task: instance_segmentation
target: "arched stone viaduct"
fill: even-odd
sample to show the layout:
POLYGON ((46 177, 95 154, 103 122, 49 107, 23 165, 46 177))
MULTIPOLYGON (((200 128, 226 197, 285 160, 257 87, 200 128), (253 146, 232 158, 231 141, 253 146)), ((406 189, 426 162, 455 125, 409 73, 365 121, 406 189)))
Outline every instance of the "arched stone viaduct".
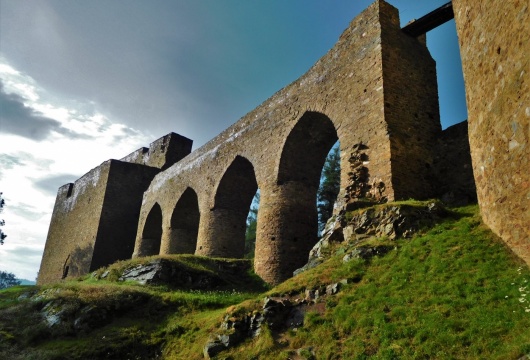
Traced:
POLYGON ((427 50, 424 36, 412 37, 401 30, 397 10, 382 0, 378 0, 352 21, 335 46, 302 77, 280 91, 201 148, 191 152, 191 141, 173 132, 119 160, 108 160, 73 183, 62 186, 58 191, 38 279, 39 285, 85 274, 102 266, 131 257, 158 254, 189 253, 209 256, 240 257, 243 252, 245 221, 253 195, 259 187, 261 193, 255 259, 255 271, 269 283, 277 283, 291 276, 293 270, 303 265, 317 237, 316 194, 321 169, 329 149, 339 139, 341 149, 341 191, 338 199, 341 206, 364 197, 388 200, 437 196, 441 190, 465 188, 474 190, 473 175, 477 185, 477 195, 483 219, 517 254, 530 264, 530 92, 527 85, 530 68, 530 9, 526 1, 491 0, 486 3, 473 0, 454 0, 453 4, 461 54, 469 116, 469 142, 466 123, 440 132, 435 64, 427 50), (473 161, 471 174, 469 147, 473 161))
POLYGON ((239 257, 243 256, 246 219, 255 191, 259 188, 261 196, 258 217, 255 263, 256 272, 268 282, 276 283, 292 276, 292 272, 306 262, 308 252, 317 240, 316 194, 325 157, 334 143, 340 140, 342 171, 341 175, 342 197, 349 177, 348 159, 352 152, 362 148, 363 163, 369 175, 365 184, 368 194, 372 184, 376 183, 378 194, 390 200, 408 198, 423 198, 433 193, 429 179, 432 162, 432 145, 440 131, 435 64, 422 40, 405 35, 401 30, 397 9, 379 0, 358 16, 340 38, 337 44, 302 77, 280 91, 205 145, 155 177, 144 195, 137 234, 134 256, 181 253, 220 257, 239 257))

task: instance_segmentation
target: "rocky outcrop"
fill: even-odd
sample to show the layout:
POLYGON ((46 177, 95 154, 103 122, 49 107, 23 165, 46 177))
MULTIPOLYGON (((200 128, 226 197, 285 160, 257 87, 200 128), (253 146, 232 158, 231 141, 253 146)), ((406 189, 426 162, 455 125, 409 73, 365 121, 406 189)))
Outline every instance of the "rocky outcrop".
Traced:
POLYGON ((368 259, 377 255, 382 255, 393 249, 393 246, 360 246, 371 238, 385 238, 389 240, 400 238, 407 238, 420 231, 433 226, 448 214, 444 207, 440 203, 432 201, 423 205, 387 204, 354 211, 341 211, 338 215, 331 218, 326 225, 322 237, 309 253, 308 263, 303 267, 295 271, 294 276, 323 262, 329 253, 330 246, 334 243, 346 242, 353 250, 344 257, 349 259, 354 257, 368 259))
MULTIPOLYGON (((156 258, 145 264, 142 264, 123 270, 119 276, 118 281, 135 281, 144 285, 167 285, 176 288, 194 289, 198 290, 205 289, 215 289, 227 284, 225 280, 226 276, 239 276, 249 270, 251 265, 249 261, 242 260, 238 261, 218 261, 212 260, 208 263, 215 265, 215 269, 210 270, 204 267, 195 268, 180 262, 162 258, 156 258)), ((109 275, 109 271, 105 271, 99 277, 96 272, 92 276, 98 279, 106 279, 109 275)))
MULTIPOLYGON (((226 314, 219 328, 219 332, 211 336, 208 342, 203 349, 203 354, 206 359, 210 359, 226 349, 233 347, 246 340, 254 338, 260 335, 265 324, 269 330, 275 333, 280 333, 288 329, 296 329, 304 324, 304 314, 309 310, 314 310, 314 306, 321 302, 327 296, 332 296, 338 294, 344 285, 358 282, 360 279, 344 279, 339 282, 327 285, 320 285, 313 288, 306 289, 304 292, 285 297, 278 298, 266 297, 260 311, 256 310, 242 315, 238 315, 226 314)), ((305 352, 311 354, 312 349, 298 349, 297 352, 305 352)))
POLYGON ((43 325, 46 329, 45 333, 52 337, 61 336, 70 336, 86 333, 111 323, 114 319, 131 310, 148 302, 149 298, 146 294, 138 292, 124 292, 117 296, 98 302, 85 302, 73 295, 71 290, 56 288, 50 288, 33 295, 27 298, 38 306, 41 323, 34 326, 43 325))
POLYGON ((221 333, 213 335, 205 346, 203 350, 204 357, 209 359, 227 348, 232 347, 249 338, 253 338, 259 335, 261 332, 263 324, 267 325, 270 330, 279 330, 298 327, 303 324, 304 312, 299 308, 300 302, 292 303, 289 299, 277 300, 268 297, 264 300, 262 311, 258 311, 238 317, 234 317, 227 314, 224 319, 220 327, 221 333))
POLYGON ((222 279, 216 274, 203 271, 195 271, 176 262, 169 261, 164 259, 156 259, 144 265, 139 265, 130 269, 125 270, 118 281, 124 281, 131 280, 136 281, 142 284, 155 285, 161 285, 161 284, 198 289, 214 288, 223 283, 222 279))

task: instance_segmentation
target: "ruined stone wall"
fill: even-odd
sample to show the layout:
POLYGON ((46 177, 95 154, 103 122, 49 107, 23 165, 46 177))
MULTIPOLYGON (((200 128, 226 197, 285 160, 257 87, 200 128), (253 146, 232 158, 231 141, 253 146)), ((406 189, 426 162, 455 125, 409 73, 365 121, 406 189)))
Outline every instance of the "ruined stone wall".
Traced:
POLYGON ((73 184, 67 184, 61 187, 58 192, 39 273, 38 283, 42 284, 57 281, 63 278, 80 276, 100 267, 121 260, 131 258, 134 247, 136 232, 143 194, 154 177, 159 171, 187 155, 191 149, 191 141, 177 134, 171 133, 153 142, 148 149, 142 148, 120 160, 108 160, 82 177, 73 184))
POLYGON ((467 121, 463 121, 448 128, 442 131, 440 136, 436 142, 436 152, 434 158, 434 162, 435 178, 433 182, 436 189, 433 193, 435 197, 440 198, 444 203, 452 205, 463 205, 477 202, 476 189, 473 174, 468 135, 468 125, 467 121))
POLYGON ((72 184, 67 184, 59 188, 54 208, 37 282, 43 284, 57 281, 67 276, 77 276, 87 274, 90 270, 93 252, 101 216, 102 206, 110 168, 110 160, 89 172, 72 184))
POLYGON ((175 234, 174 212, 183 193, 192 191, 197 195, 196 203, 185 201, 189 209, 198 209, 200 214, 196 252, 200 255, 231 257, 241 255, 244 244, 244 223, 252 197, 258 187, 261 192, 255 263, 256 271, 267 281, 275 283, 290 277, 293 270, 303 265, 308 252, 317 240, 316 195, 321 169, 328 151, 338 138, 341 148, 341 184, 343 191, 349 179, 347 162, 352 152, 361 146, 363 150, 362 166, 366 169, 366 186, 368 190, 374 181, 380 182, 382 196, 389 200, 415 196, 426 197, 429 188, 424 183, 428 172, 424 163, 418 159, 425 154, 431 162, 430 148, 416 156, 419 147, 429 142, 420 138, 432 139, 439 130, 436 83, 432 84, 435 72, 434 63, 422 42, 403 34, 400 30, 397 10, 383 1, 377 1, 354 19, 337 44, 302 77, 280 91, 205 145, 155 177, 145 194, 137 232, 135 256, 151 255, 153 251, 165 253, 179 246, 171 243, 180 241, 175 234), (407 146, 409 133, 397 130, 399 123, 417 127, 413 146, 407 146), (407 167, 407 171, 395 171, 393 160, 407 167), (160 234, 161 239, 153 239, 153 234, 160 234), (390 67, 382 65, 386 61, 392 62, 390 67), (402 47, 406 49, 405 53, 399 54, 402 47), (389 82, 383 78, 389 73, 389 82), (159 207, 163 215, 158 216, 159 207))
POLYGON ((486 224, 506 242, 515 252, 530 264, 530 96, 529 85, 530 61, 530 12, 528 0, 493 0, 489 1, 461 0, 454 0, 453 4, 461 54, 469 119, 469 138, 478 198, 482 216, 486 224))
POLYGON ((156 168, 114 160, 110 160, 110 167, 101 213, 90 271, 106 266, 120 260, 130 259, 133 253, 137 226, 143 194, 155 175, 160 171, 156 168))
POLYGON ((119 160, 126 162, 140 164, 165 170, 167 168, 180 160, 191 152, 192 146, 192 140, 172 132, 156 140, 150 144, 149 148, 143 147, 135 151, 119 160))
POLYGON ((431 197, 435 188, 433 180, 433 161, 436 139, 440 134, 441 130, 438 100, 438 92, 435 62, 430 55, 425 42, 425 35, 418 38, 404 36, 399 26, 400 22, 397 12, 388 10, 382 13, 381 21, 389 24, 383 27, 382 35, 382 62, 383 68, 385 117, 390 135, 391 147, 392 180, 395 191, 395 199, 405 199, 409 198, 422 199, 431 197))
POLYGON ((335 142, 340 140, 341 156, 341 184, 340 199, 345 207, 367 197, 380 201, 432 197, 440 187, 435 178, 443 162, 435 157, 440 142, 449 145, 440 129, 435 64, 426 47, 424 37, 412 38, 401 31, 398 10, 382 0, 378 0, 354 19, 333 48, 304 75, 281 90, 202 147, 189 154, 192 141, 172 133, 118 161, 105 162, 98 171, 105 170, 105 182, 93 184, 77 207, 63 211, 65 189, 61 188, 52 222, 41 269, 40 283, 56 280, 65 258, 77 247, 86 248, 86 261, 76 268, 76 274, 85 273, 97 267, 129 256, 132 243, 129 236, 136 232, 133 256, 184 253, 221 257, 239 257, 243 254, 246 216, 257 188, 262 193, 258 215, 255 270, 268 283, 277 283, 290 277, 293 271, 304 264, 308 253, 317 240, 316 194, 325 157, 335 142), (88 233, 82 237, 75 232, 73 223, 88 233), (124 226, 127 230, 119 234, 116 229, 124 226), (154 176, 142 198, 150 176, 154 176))

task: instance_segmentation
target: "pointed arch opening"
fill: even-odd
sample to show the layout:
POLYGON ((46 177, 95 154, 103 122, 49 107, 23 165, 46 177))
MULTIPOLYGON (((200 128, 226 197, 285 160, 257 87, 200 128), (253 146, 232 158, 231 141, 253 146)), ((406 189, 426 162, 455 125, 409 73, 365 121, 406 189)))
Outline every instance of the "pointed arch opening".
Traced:
POLYGON ((247 219, 252 201, 258 188, 253 165, 245 158, 241 156, 237 156, 227 169, 220 182, 215 196, 214 207, 211 209, 214 222, 216 245, 217 250, 216 254, 227 257, 240 258, 244 257, 245 247, 245 236, 247 224, 247 219))
POLYGON ((147 256, 158 255, 160 251, 162 232, 162 211, 160 205, 156 202, 148 214, 142 233, 141 245, 139 252, 139 256, 147 256))
POLYGON ((169 249, 167 249, 167 253, 172 254, 194 254, 196 247, 200 218, 200 214, 197 194, 193 189, 188 187, 184 192, 176 204, 171 218, 170 227, 170 236, 169 249))

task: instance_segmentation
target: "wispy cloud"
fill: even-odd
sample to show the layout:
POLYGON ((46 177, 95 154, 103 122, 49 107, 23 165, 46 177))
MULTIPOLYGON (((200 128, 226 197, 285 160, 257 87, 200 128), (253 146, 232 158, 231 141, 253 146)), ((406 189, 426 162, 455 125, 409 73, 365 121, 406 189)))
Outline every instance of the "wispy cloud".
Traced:
POLYGON ((0 131, 29 138, 33 140, 40 141, 49 136, 52 131, 56 131, 60 133, 68 132, 58 121, 45 117, 40 113, 29 107, 24 104, 24 98, 16 94, 10 94, 5 91, 2 81, 0 79, 0 131))
POLYGON ((63 184, 71 182, 109 158, 119 158, 152 141, 154 137, 145 134, 124 124, 114 122, 102 112, 96 102, 55 97, 38 85, 34 79, 10 66, 4 59, 0 58, 0 142, 2 149, 0 156, 0 190, 6 200, 6 207, 1 217, 7 222, 3 229, 8 236, 4 245, 0 246, 0 269, 15 273, 19 277, 33 279, 38 271, 57 190, 63 184))

